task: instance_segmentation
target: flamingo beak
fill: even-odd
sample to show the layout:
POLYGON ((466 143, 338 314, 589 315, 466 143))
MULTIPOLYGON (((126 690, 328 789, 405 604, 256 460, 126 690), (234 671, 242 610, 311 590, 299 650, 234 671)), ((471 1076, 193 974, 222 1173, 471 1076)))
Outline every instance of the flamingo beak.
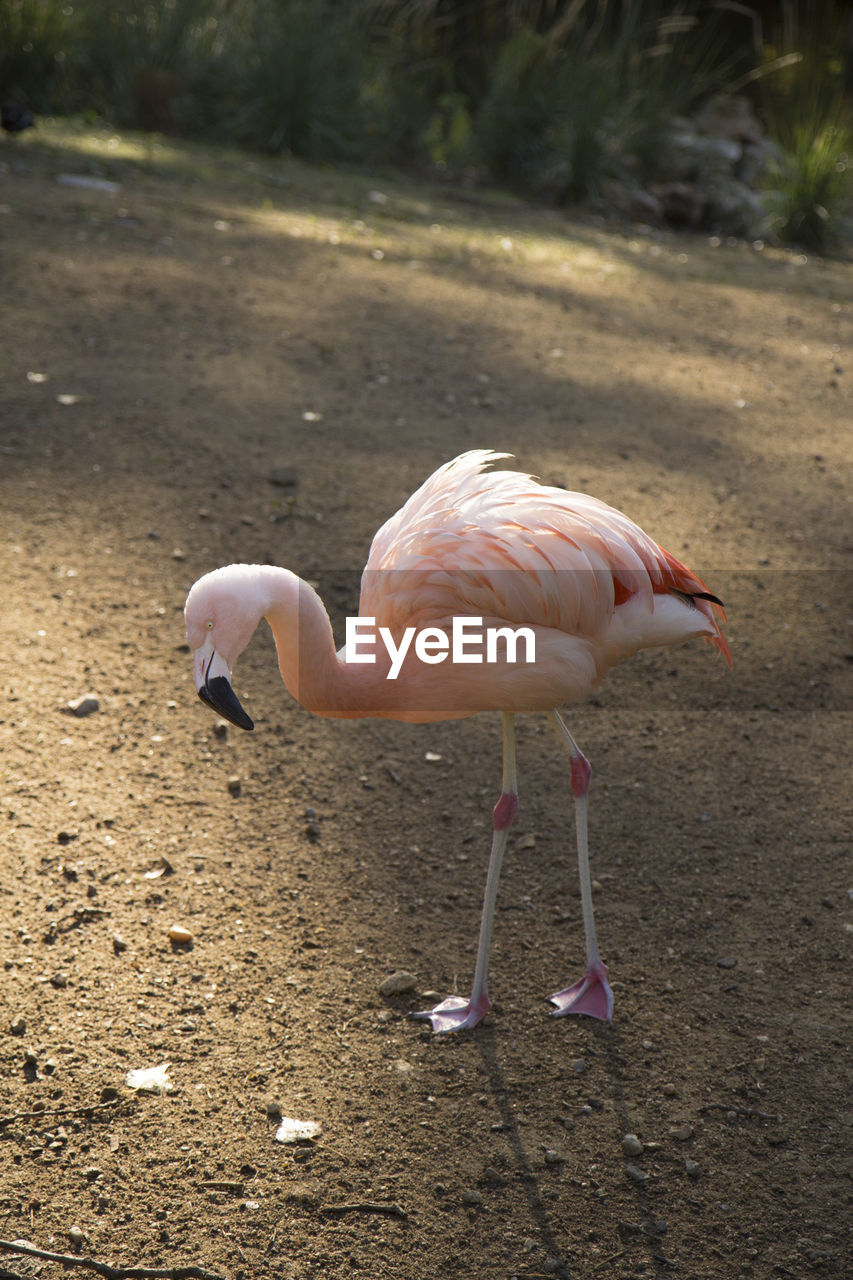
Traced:
POLYGON ((200 699, 230 723, 245 730, 252 730, 255 724, 242 707, 231 685, 231 672, 224 659, 216 651, 208 639, 202 648, 196 650, 194 654, 195 683, 200 699))

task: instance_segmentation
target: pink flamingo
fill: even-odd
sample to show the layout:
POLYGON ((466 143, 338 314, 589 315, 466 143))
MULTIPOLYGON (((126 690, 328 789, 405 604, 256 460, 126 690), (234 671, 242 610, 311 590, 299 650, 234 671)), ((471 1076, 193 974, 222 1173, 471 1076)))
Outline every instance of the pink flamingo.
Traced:
POLYGON ((587 842, 587 795, 592 770, 556 708, 585 698, 615 663, 645 647, 673 644, 701 634, 732 661, 718 619, 724 619, 721 603, 696 576, 619 511, 590 496, 541 485, 528 475, 485 469, 506 454, 474 449, 439 468, 376 533, 362 578, 358 625, 386 629, 386 648, 371 646, 363 631, 336 654, 329 616, 314 589, 285 568, 234 564, 204 575, 190 590, 185 609, 188 642, 194 654, 196 688, 203 701, 240 728, 254 728, 231 688, 231 670, 264 616, 271 626, 284 685, 303 706, 320 715, 344 718, 375 717, 412 722, 432 722, 496 710, 502 712, 503 786, 493 814, 493 833, 471 998, 452 996, 414 1017, 428 1019, 435 1032, 474 1027, 490 1008, 487 984, 489 950, 499 874, 510 827, 518 807, 514 715, 544 710, 570 760, 587 960, 582 979, 551 996, 555 1016, 580 1012, 606 1021, 612 1016, 613 996, 596 941, 587 842), (521 661, 506 644, 490 663, 476 661, 470 645, 453 661, 449 651, 454 618, 481 621, 483 628, 527 628, 535 638, 535 661, 521 661), (423 632, 425 643, 400 657, 408 628, 423 632))

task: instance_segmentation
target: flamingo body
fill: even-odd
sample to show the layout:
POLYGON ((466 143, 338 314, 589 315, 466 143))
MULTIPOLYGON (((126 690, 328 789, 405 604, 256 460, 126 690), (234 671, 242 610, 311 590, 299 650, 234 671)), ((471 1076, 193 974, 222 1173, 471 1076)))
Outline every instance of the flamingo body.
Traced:
POLYGON ((234 564, 205 575, 190 590, 185 609, 188 642, 195 654, 196 689, 205 701, 245 729, 253 725, 231 690, 231 670, 263 616, 271 625, 284 684, 303 705, 317 714, 342 718, 373 717, 426 723, 494 710, 503 713, 504 785, 494 820, 494 836, 472 1000, 453 997, 425 1015, 437 1031, 475 1025, 488 1007, 486 972, 497 875, 517 801, 513 717, 518 712, 546 711, 572 762, 588 965, 584 979, 552 998, 559 1012, 582 1012, 609 1019, 613 1001, 595 941, 586 851, 586 796, 590 769, 555 709, 585 698, 613 665, 641 649, 703 636, 732 662, 722 629, 723 609, 701 580, 622 513, 591 496, 542 485, 518 472, 486 469, 506 454, 474 449, 439 468, 375 534, 362 578, 358 616, 387 631, 398 649, 408 628, 430 628, 449 637, 455 617, 480 618, 482 627, 529 628, 535 638, 535 662, 509 661, 504 648, 491 663, 423 662, 411 646, 392 680, 390 653, 377 645, 374 662, 356 662, 346 646, 336 653, 329 616, 314 589, 285 568, 234 564))

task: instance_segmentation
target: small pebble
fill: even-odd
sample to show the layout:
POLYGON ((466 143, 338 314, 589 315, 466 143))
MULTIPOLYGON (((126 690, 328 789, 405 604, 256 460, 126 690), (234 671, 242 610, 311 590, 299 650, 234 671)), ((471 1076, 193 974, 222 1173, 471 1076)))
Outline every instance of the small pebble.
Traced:
POLYGON ((78 718, 84 718, 91 715, 100 709, 100 704, 99 700, 95 695, 89 694, 68 702, 66 706, 67 711, 78 718))
POLYGON ((31 1048, 26 1048, 24 1052, 24 1061, 29 1066, 33 1066, 37 1064, 38 1058, 36 1051, 31 1048))
POLYGON ((114 952, 116 955, 120 954, 126 950, 128 945, 125 939, 120 934, 114 934, 112 940, 112 944, 114 952))
POLYGON ((12 1035, 21 1036, 25 1034, 26 1028, 26 1019, 22 1016, 18 1016, 10 1025, 9 1031, 12 1035))
POLYGON ((102 1170, 97 1166, 93 1165, 85 1168, 83 1172, 87 1181, 93 1182, 99 1179, 102 1175, 102 1170))
POLYGON ((241 778, 237 775, 231 775, 227 781, 227 787, 229 792, 232 796, 237 797, 241 794, 242 786, 241 778))
POLYGON ((481 1207, 484 1203, 482 1195, 477 1190, 467 1190, 462 1193, 461 1199, 463 1204, 474 1207, 481 1207))
POLYGON ((50 981, 51 985, 57 989, 64 989, 68 987, 69 983, 69 975, 63 971, 58 971, 51 976, 50 981))
POLYGON ((392 974, 383 981, 379 988, 381 996, 388 997, 397 996, 415 991, 417 987, 417 978, 412 974, 406 971, 399 971, 392 974))
POLYGON ((692 1160, 685 1160, 685 1171, 688 1176, 692 1178, 698 1178, 700 1174, 700 1167, 698 1163, 692 1160))
POLYGON ((680 1126, 669 1128, 669 1136, 677 1141, 682 1142, 688 1141, 693 1135, 694 1131, 691 1125, 685 1123, 680 1126))
POLYGON ((266 1112, 268 1117, 272 1119, 278 1119, 283 1115, 281 1103, 275 1099, 269 1099, 266 1104, 266 1112))
POLYGON ((84 1231, 78 1225, 74 1225, 69 1228, 68 1233, 72 1246, 78 1249, 81 1248, 86 1239, 84 1231))
POLYGON ((675 1096, 677 1092, 677 1089, 675 1085, 671 1083, 665 1083, 662 1087, 662 1093, 666 1096, 675 1096))
POLYGON ((216 737, 220 739, 224 739, 227 737, 228 727, 227 723, 223 720, 217 720, 214 725, 213 731, 216 737))
POLYGON ((626 1174, 629 1179, 638 1184, 644 1183, 647 1179, 646 1173, 638 1166, 628 1162, 625 1167, 626 1174))
POLYGON ((549 1165, 557 1165, 565 1163, 566 1157, 556 1150, 554 1149, 546 1149, 544 1155, 545 1163, 549 1165))
POLYGON ((641 1155, 643 1151, 643 1144, 635 1134, 626 1132, 621 1141, 622 1152, 627 1156, 634 1157, 641 1155))
POLYGON ((294 468, 287 466, 276 466, 269 471, 268 475, 268 479, 270 483, 278 487, 287 489, 298 487, 299 481, 299 477, 298 473, 294 468))
POLYGON ((587 1070, 587 1063, 582 1059, 576 1059, 571 1064, 571 1068, 574 1073, 581 1074, 587 1070))
POLYGON ((173 944, 181 946, 188 946, 192 944, 193 940, 193 934, 186 927, 179 925, 173 925, 168 930, 167 935, 169 939, 173 944))
POLYGON ((727 957, 722 957, 717 960, 717 966, 723 969, 731 969, 737 966, 737 960, 733 957, 725 956, 727 957))

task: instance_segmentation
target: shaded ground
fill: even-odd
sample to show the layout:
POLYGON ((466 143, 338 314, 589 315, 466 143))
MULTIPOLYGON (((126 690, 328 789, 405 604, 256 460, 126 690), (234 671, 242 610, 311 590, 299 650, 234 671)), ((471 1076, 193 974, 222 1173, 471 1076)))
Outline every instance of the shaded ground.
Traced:
MULTIPOLYGON (((840 1277, 849 1274, 849 1011, 842 973, 850 938, 850 448, 853 269, 744 247, 612 232, 507 203, 217 154, 45 129, 3 149, 0 431, 4 875, 0 889, 0 1237, 71 1252, 78 1227, 84 1252, 118 1265, 202 1265, 226 1277, 633 1277, 840 1277), (582 940, 567 773, 540 718, 519 723, 521 807, 500 893, 491 982, 496 1009, 475 1033, 438 1038, 405 1016, 428 992, 469 984, 500 757, 496 717, 422 728, 312 720, 282 689, 266 632, 241 659, 235 684, 258 729, 222 735, 195 696, 180 614, 188 585, 221 562, 271 559, 319 583, 337 624, 353 608, 371 533, 438 463, 473 445, 510 450, 525 470, 616 503, 703 574, 729 605, 732 673, 702 645, 635 658, 569 719, 594 768, 591 830, 599 928, 617 999, 612 1026, 548 1017, 547 995, 580 971, 582 940), (128 1069, 170 1062, 171 1095, 136 1095, 124 1086, 128 1069), (313 1144, 276 1144, 276 1110, 323 1126, 313 1144), (421 994, 382 999, 379 984, 396 969, 414 972, 421 994), (58 173, 96 175, 122 184, 116 193, 60 185, 58 173), (64 704, 92 692, 99 712, 78 720, 64 704), (178 922, 194 934, 191 949, 172 948, 166 931, 178 922), (297 488, 270 484, 275 466, 294 469, 297 488), (640 1157, 622 1153, 624 1133, 646 1144, 640 1157)), ((62 1267, 9 1256, 10 1270, 51 1280, 62 1267)))

